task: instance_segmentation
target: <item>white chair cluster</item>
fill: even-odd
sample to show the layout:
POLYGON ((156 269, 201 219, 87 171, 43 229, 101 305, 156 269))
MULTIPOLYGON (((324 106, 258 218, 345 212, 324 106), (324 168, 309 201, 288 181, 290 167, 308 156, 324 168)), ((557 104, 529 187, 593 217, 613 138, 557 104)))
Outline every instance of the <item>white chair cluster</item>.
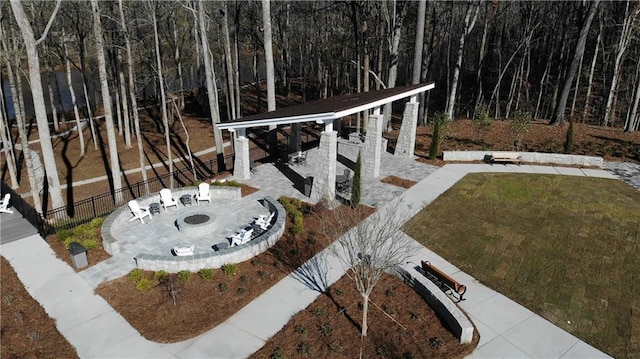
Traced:
POLYGON ((230 237, 229 236, 230 242, 230 246, 235 246, 244 244, 250 241, 254 231, 254 229, 250 227, 247 227, 236 233, 230 237))
POLYGON ((268 215, 258 215, 260 216, 254 220, 253 224, 258 225, 261 229, 261 230, 265 231, 268 229, 272 219, 273 219, 275 212, 270 212, 270 214, 268 215))

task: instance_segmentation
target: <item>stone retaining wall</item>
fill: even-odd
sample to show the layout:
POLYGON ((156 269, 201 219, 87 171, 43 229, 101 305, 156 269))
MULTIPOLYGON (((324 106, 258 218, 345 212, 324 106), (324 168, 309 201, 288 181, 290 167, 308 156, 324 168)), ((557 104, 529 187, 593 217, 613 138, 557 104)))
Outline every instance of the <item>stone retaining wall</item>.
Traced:
MULTIPOLYGON (((101 235, 103 242, 103 247, 107 253, 114 255, 120 253, 120 248, 117 240, 113 235, 113 230, 118 229, 123 223, 128 223, 132 216, 131 212, 126 203, 114 211, 106 218, 101 229, 101 235)), ((241 199, 241 187, 225 186, 210 186, 211 198, 213 202, 216 199, 241 199)), ((185 194, 194 195, 198 192, 198 188, 191 186, 171 190, 173 196, 178 202, 180 197, 185 194)), ((137 198, 136 201, 142 206, 149 206, 150 203, 160 203, 160 197, 159 193, 152 194, 137 198)))
MULTIPOLYGON (((522 158, 522 162, 567 165, 573 165, 587 167, 602 167, 604 163, 603 158, 590 156, 562 154, 552 153, 526 152, 514 152, 519 154, 522 158)), ((512 151, 443 151, 443 161, 465 161, 469 162, 476 161, 484 161, 491 157, 492 154, 505 153, 515 153, 512 151)))
POLYGON ((474 328, 473 324, 467 316, 439 287, 429 280, 419 271, 414 267, 408 267, 409 264, 403 268, 397 267, 390 273, 395 275, 401 279, 427 301, 427 302, 434 310, 445 324, 459 339, 461 344, 471 343, 473 338, 474 328))
POLYGON ((247 243, 241 245, 204 253, 197 253, 191 256, 154 255, 142 253, 134 257, 137 267, 144 270, 155 271, 163 270, 170 273, 176 273, 183 270, 194 272, 207 268, 218 268, 225 264, 242 262, 252 258, 264 252, 275 244, 284 233, 285 225, 286 212, 281 204, 271 197, 266 197, 260 202, 272 212, 276 212, 269 229, 247 243))

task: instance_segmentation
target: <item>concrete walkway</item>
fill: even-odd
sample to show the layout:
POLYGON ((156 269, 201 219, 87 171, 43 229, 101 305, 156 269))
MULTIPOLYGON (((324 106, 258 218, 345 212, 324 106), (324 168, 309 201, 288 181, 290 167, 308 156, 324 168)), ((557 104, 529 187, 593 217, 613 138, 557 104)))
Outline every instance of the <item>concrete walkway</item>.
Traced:
MULTIPOLYGON (((179 343, 167 344, 154 343, 145 339, 99 296, 95 295, 91 285, 65 263, 58 259, 48 245, 37 235, 0 245, 1 254, 8 259, 29 292, 56 322, 59 330, 76 349, 81 358, 246 358, 257 350, 289 321, 290 317, 313 302, 320 293, 310 282, 319 282, 329 286, 345 273, 346 269, 330 246, 217 327, 199 336, 179 343)), ((427 257, 435 264, 468 286, 467 299, 461 304, 477 327, 481 337, 480 344, 470 357, 477 358, 515 357, 548 358, 602 358, 606 355, 497 292, 483 285, 422 246, 411 261, 427 257)), ((391 197, 413 213, 418 212, 468 173, 477 172, 514 172, 545 173, 616 178, 611 172, 600 170, 536 166, 447 165, 437 170, 423 164, 417 164, 415 170, 432 173, 404 193, 395 193, 391 197)), ((279 191, 291 196, 291 182, 285 182, 267 165, 263 165, 252 181, 264 180, 260 196, 269 195, 277 198, 278 193, 271 193, 270 186, 280 181, 279 191)), ((377 202, 380 213, 395 208, 394 204, 368 199, 377 202)), ((398 164, 391 159, 391 168, 398 164)))

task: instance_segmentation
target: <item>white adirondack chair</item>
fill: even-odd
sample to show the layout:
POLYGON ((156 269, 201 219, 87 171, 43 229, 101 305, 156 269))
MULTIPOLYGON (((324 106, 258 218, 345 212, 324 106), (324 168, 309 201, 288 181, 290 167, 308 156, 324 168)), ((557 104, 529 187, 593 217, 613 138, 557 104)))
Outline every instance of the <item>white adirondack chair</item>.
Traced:
POLYGON ((202 183, 198 185, 199 191, 195 197, 198 204, 198 206, 201 201, 208 201, 211 205, 211 200, 210 185, 207 183, 202 183))
POLYGON ((134 217, 129 220, 132 221, 138 219, 143 223, 144 223, 143 218, 149 216, 147 217, 152 218, 151 212, 150 212, 148 207, 140 206, 136 200, 132 200, 128 202, 128 205, 134 217))
POLYGON ((167 211, 167 207, 174 206, 178 209, 178 203, 173 197, 170 189, 164 189, 160 190, 160 201, 165 211, 167 211))

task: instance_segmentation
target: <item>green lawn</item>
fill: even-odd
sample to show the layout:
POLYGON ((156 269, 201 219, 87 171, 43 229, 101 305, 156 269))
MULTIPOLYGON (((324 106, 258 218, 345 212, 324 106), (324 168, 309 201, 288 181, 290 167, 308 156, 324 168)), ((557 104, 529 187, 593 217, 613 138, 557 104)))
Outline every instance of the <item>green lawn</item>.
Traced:
POLYGON ((601 350, 617 358, 635 357, 640 351, 640 265, 635 263, 640 256, 640 191, 620 181, 594 178, 551 175, 512 174, 469 174, 412 219, 406 226, 408 234, 477 279, 601 350))

